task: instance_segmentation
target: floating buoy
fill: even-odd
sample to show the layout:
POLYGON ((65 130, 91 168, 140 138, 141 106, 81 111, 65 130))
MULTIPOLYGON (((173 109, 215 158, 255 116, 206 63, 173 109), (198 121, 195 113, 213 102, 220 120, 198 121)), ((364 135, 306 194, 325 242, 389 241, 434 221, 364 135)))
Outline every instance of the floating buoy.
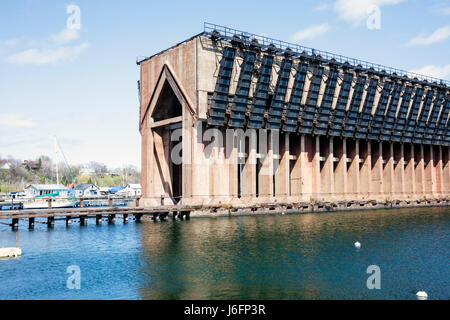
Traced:
POLYGON ((15 257, 21 256, 22 252, 20 248, 0 248, 0 258, 4 258, 15 257))
POLYGON ((416 295, 420 300, 424 300, 428 298, 428 296, 426 292, 424 291, 420 291, 416 293, 416 295))
POLYGON ((360 248, 361 247, 361 243, 357 241, 357 242, 354 243, 354 245, 356 248, 360 248))

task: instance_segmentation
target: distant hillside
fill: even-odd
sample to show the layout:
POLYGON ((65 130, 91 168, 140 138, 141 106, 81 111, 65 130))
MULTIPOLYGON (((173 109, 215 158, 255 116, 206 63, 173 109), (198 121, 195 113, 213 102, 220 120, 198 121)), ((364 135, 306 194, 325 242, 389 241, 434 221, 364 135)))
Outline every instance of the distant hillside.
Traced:
MULTIPOLYGON (((35 160, 20 160, 12 158, 0 158, 0 193, 22 190, 26 186, 33 183, 45 184, 50 183, 56 183, 56 170, 55 165, 48 156, 42 156, 35 160)), ((140 183, 140 173, 138 169, 133 166, 117 169, 109 169, 103 164, 95 162, 91 162, 85 165, 78 165, 71 166, 72 174, 69 170, 64 163, 59 163, 58 168, 60 183, 66 185, 74 183, 73 174, 78 184, 83 183, 94 183, 100 186, 115 186, 124 185, 130 183, 140 183)))

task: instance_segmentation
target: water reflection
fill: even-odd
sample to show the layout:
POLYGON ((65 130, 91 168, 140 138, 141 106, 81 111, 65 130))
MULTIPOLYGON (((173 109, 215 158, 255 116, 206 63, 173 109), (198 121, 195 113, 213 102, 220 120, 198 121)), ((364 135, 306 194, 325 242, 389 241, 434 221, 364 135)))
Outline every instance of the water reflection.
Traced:
MULTIPOLYGON (((443 248, 442 243, 449 244, 449 210, 444 208, 412 209, 295 215, 202 219, 181 222, 149 223, 143 226, 142 247, 149 262, 141 272, 148 276, 146 285, 138 290, 143 299, 367 299, 403 299, 412 298, 409 291, 417 287, 429 287, 431 282, 449 281, 449 274, 441 271, 443 266, 447 267, 448 247, 443 248), (373 263, 379 265, 382 271, 382 290, 367 290, 366 285, 366 268, 373 263), (357 240, 362 243, 362 250, 355 250, 353 244, 357 240)), ((449 286, 441 289, 432 289, 442 297, 449 297, 449 286)))

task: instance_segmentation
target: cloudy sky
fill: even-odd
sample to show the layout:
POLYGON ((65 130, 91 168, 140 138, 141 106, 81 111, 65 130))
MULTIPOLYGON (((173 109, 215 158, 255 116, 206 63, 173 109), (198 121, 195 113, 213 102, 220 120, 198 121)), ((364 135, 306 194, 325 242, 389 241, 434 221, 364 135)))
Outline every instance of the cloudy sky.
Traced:
POLYGON ((270 1, 119 1, 91 1, 20 0, 0 2, 0 155, 32 160, 42 154, 52 155, 54 151, 52 138, 56 135, 70 163, 79 164, 95 161, 102 162, 111 167, 119 167, 128 164, 140 166, 140 136, 138 130, 138 107, 137 84, 139 70, 135 63, 137 56, 149 56, 202 31, 204 21, 210 22, 369 61, 450 80, 450 0, 385 0, 285 1, 281 4, 270 1), (81 12, 78 16, 71 5, 79 6, 81 12))

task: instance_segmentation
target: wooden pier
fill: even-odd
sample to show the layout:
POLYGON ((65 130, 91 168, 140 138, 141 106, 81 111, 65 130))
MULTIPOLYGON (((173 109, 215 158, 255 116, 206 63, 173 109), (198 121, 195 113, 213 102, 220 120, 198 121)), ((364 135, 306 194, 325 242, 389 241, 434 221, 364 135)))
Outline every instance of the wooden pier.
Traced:
POLYGON ((28 225, 30 229, 34 228, 37 219, 44 219, 44 223, 50 227, 54 226, 55 220, 65 220, 67 226, 71 224, 73 219, 78 219, 81 225, 86 225, 89 219, 95 219, 96 224, 100 224, 105 217, 109 223, 115 223, 117 215, 121 217, 126 224, 131 216, 139 222, 143 215, 151 216, 153 220, 163 220, 167 218, 170 213, 174 219, 178 218, 181 219, 188 218, 193 207, 187 206, 159 206, 149 208, 137 207, 106 207, 84 208, 41 209, 29 210, 16 210, 0 211, 0 219, 0 223, 10 225, 14 230, 18 228, 20 220, 28 220, 28 225), (12 222, 2 222, 1 220, 7 220, 12 222))

